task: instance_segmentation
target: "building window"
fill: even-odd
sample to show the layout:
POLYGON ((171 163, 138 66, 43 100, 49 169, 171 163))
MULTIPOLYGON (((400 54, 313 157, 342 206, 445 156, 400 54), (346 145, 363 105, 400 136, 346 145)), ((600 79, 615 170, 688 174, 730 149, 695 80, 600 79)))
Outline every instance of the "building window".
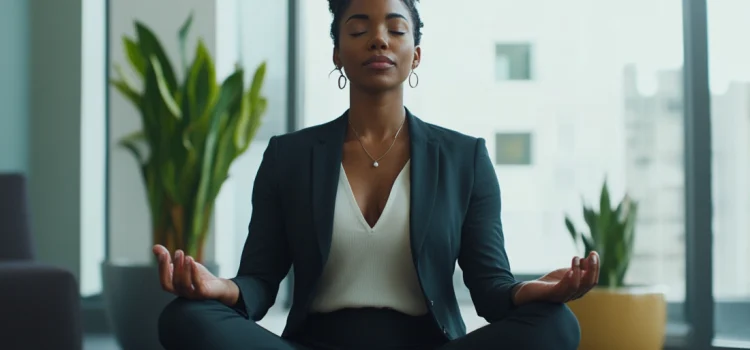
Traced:
POLYGON ((495 64, 496 68, 496 81, 521 80, 532 80, 531 57, 531 45, 527 43, 498 43, 496 46, 495 64))
POLYGON ((495 161, 496 165, 531 165, 531 133, 497 133, 495 137, 495 144, 496 150, 495 155, 495 161))

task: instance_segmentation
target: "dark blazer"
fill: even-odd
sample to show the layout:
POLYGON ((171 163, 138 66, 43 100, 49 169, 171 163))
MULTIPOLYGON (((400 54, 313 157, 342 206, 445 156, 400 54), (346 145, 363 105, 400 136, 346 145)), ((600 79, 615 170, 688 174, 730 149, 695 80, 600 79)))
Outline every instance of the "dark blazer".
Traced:
MULTIPOLYGON (((478 315, 491 322, 501 319, 512 307, 511 290, 518 283, 511 273, 506 253, 500 216, 501 204, 498 181, 483 139, 474 138, 424 122, 407 111, 411 149, 411 192, 410 229, 413 260, 428 307, 437 324, 450 340, 466 334, 453 286, 453 273, 458 260, 478 315)), ((283 337, 292 337, 305 320, 330 250, 335 201, 344 140, 348 125, 348 112, 333 121, 296 132, 271 138, 256 177, 252 198, 253 211, 237 277, 232 279, 240 288, 242 304, 238 308, 254 321, 260 320, 275 302, 280 282, 294 265, 295 278, 293 302, 283 337)))

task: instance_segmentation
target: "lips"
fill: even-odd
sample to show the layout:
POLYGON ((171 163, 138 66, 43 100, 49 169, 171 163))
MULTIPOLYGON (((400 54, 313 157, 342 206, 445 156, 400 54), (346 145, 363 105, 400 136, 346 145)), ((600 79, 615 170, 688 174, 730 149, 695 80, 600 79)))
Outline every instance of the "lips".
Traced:
POLYGON ((387 56, 381 55, 376 55, 365 61, 364 66, 379 69, 387 68, 395 66, 395 62, 387 56))

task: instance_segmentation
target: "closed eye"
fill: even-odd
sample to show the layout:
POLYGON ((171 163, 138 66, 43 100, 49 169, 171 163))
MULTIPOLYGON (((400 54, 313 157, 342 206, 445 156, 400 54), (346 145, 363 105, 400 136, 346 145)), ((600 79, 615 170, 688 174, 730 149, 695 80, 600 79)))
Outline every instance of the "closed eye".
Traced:
MULTIPOLYGON (((390 31, 391 34, 402 36, 406 34, 406 32, 394 31, 390 31)), ((351 33, 350 35, 353 37, 357 37, 362 35, 366 33, 367 32, 359 32, 355 33, 351 33)))

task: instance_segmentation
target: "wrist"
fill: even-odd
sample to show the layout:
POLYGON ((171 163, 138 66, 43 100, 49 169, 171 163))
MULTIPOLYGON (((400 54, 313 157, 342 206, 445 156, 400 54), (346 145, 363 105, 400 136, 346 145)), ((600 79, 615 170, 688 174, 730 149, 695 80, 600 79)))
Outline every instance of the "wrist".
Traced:
POLYGON ((219 301, 227 306, 232 307, 237 304, 239 297, 239 288, 236 283, 229 279, 222 279, 223 285, 224 285, 223 292, 218 299, 219 301))
POLYGON ((535 281, 526 281, 519 284, 514 288, 513 293, 513 301, 516 306, 518 306, 535 301, 539 299, 539 290, 540 284, 535 281))
POLYGON ((528 285, 528 281, 523 281, 515 286, 512 291, 512 300, 514 305, 518 306, 524 304, 523 295, 519 293, 528 285))

